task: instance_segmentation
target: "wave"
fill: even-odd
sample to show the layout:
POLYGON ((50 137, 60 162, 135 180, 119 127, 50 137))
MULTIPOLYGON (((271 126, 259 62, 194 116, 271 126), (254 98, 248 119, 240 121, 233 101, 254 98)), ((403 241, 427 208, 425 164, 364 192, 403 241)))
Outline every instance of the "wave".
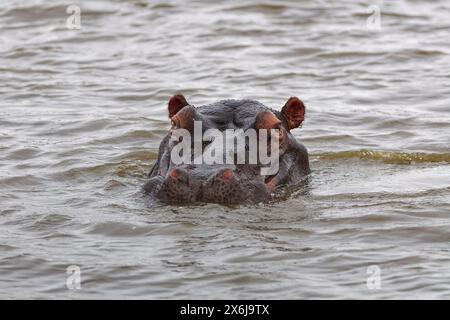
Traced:
POLYGON ((388 164, 400 164, 404 165, 422 163, 450 163, 450 153, 434 153, 412 152, 411 153, 405 152, 383 151, 378 151, 363 149, 359 150, 354 150, 335 152, 327 152, 311 155, 321 158, 319 159, 331 160, 350 159, 357 158, 363 160, 368 160, 381 161, 388 164))

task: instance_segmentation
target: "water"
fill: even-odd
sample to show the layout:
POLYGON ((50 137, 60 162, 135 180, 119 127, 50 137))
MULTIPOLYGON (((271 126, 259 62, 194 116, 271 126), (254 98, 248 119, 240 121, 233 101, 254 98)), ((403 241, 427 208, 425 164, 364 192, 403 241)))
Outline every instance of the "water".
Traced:
POLYGON ((74 1, 31 1, 6 0, 0 6, 0 298, 284 298, 288 299, 311 298, 450 298, 450 88, 449 3, 443 0, 424 3, 416 1, 371 1, 381 8, 381 31, 367 27, 368 3, 351 1, 214 1, 81 1, 75 1, 81 8, 81 30, 66 29, 67 6, 74 1), (201 105, 225 98, 252 98, 279 109, 290 96, 297 95, 307 104, 307 119, 302 129, 293 132, 310 149, 312 174, 309 186, 272 203, 246 207, 227 207, 218 205, 172 206, 150 206, 139 191, 156 156, 159 143, 169 126, 166 109, 168 98, 180 90, 192 104, 201 105), (81 268, 81 290, 68 290, 66 269, 73 264, 81 268), (381 271, 381 288, 373 289, 373 271, 381 271))

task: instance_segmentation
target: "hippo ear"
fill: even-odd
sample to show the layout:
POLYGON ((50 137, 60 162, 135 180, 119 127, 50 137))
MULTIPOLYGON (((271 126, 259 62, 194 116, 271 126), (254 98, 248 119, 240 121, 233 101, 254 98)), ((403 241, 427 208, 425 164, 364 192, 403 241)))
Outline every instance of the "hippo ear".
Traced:
POLYGON ((186 99, 182 94, 177 94, 170 98, 168 105, 169 117, 170 118, 171 118, 176 114, 184 107, 189 104, 186 99))
POLYGON ((282 109, 282 115, 286 118, 288 126, 288 130, 290 130, 299 127, 305 118, 305 107, 303 103, 299 98, 295 97, 290 97, 282 109))

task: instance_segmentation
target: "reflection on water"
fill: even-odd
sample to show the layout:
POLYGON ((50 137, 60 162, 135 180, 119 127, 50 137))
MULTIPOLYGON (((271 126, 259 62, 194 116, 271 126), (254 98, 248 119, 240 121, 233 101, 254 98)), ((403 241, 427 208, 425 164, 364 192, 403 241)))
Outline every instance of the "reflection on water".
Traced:
POLYGON ((374 1, 381 10, 381 31, 367 28, 367 3, 350 1, 218 1, 213 3, 204 1, 78 1, 81 12, 81 30, 66 29, 66 1, 8 0, 0 3, 0 261, 0 298, 405 298, 449 298, 450 184, 449 158, 450 106, 448 79, 450 73, 448 3, 444 0, 426 4, 413 1, 374 1), (307 105, 307 119, 302 129, 293 132, 309 148, 313 173, 307 185, 268 204, 239 207, 202 204, 187 207, 152 204, 139 192, 156 157, 158 145, 168 128, 166 106, 168 98, 176 91, 182 91, 194 105, 201 105, 225 98, 252 98, 276 109, 292 94, 301 97, 307 105), (82 274, 81 291, 66 288, 67 266, 80 266, 82 274), (381 269, 381 289, 370 290, 367 285, 368 267, 374 265, 381 269))

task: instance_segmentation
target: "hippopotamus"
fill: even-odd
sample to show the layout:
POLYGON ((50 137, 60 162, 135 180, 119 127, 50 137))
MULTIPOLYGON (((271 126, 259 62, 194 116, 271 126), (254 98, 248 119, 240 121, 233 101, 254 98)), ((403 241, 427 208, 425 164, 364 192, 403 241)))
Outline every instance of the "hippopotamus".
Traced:
POLYGON ((305 118, 305 105, 298 97, 290 97, 279 111, 268 107, 255 100, 222 100, 214 103, 196 107, 188 102, 182 94, 176 94, 168 101, 168 113, 172 127, 160 144, 157 160, 148 174, 148 180, 143 188, 144 193, 164 203, 197 203, 201 202, 225 204, 255 204, 271 200, 276 193, 284 188, 298 185, 308 177, 310 169, 307 149, 290 132, 301 126, 305 118), (221 152, 222 144, 217 148, 217 133, 240 132, 249 132, 253 129, 260 138, 260 132, 267 130, 266 141, 251 141, 251 135, 246 135, 240 149, 221 152), (276 171, 265 170, 259 153, 251 164, 248 160, 250 150, 256 146, 258 153, 264 148, 271 157, 276 152, 277 160, 276 171), (227 158, 232 161, 211 163, 206 161, 206 152, 218 155, 218 160, 227 158), (215 152, 208 150, 208 146, 216 144, 215 152), (213 139, 204 136, 209 132, 214 132, 213 139), (179 148, 182 143, 188 149, 179 148), (181 157, 188 161, 180 162, 181 157), (180 139, 180 132, 184 134, 180 139))

